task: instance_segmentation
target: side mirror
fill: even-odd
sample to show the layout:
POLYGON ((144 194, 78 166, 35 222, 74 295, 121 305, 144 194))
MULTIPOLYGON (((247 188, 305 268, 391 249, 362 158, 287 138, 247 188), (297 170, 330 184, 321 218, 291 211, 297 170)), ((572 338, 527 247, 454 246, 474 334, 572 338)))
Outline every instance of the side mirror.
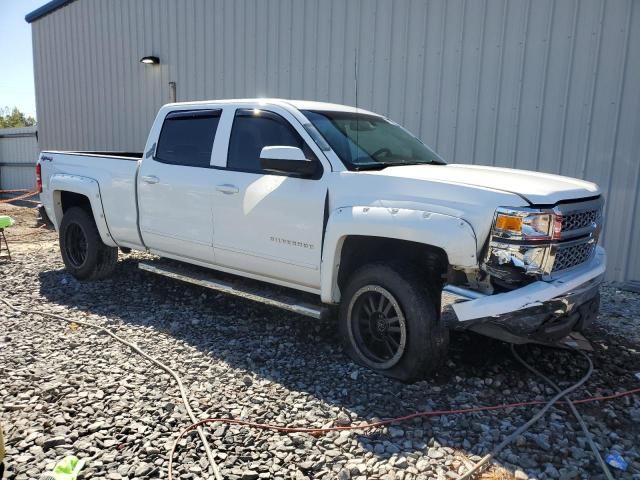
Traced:
POLYGON ((262 169, 275 172, 282 173, 297 174, 303 176, 315 174, 317 166, 315 161, 307 159, 301 149, 297 147, 285 146, 266 146, 261 150, 260 157, 260 161, 262 169))

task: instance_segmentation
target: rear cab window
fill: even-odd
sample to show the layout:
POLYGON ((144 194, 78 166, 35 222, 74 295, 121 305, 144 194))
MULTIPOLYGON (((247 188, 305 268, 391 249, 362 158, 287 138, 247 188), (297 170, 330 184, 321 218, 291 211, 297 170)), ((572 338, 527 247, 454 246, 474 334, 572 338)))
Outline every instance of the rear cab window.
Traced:
POLYGON ((210 162, 213 144, 221 114, 221 110, 192 110, 188 111, 175 111, 170 113, 165 117, 159 137, 154 159, 159 162, 168 164, 204 168, 210 168, 210 162))

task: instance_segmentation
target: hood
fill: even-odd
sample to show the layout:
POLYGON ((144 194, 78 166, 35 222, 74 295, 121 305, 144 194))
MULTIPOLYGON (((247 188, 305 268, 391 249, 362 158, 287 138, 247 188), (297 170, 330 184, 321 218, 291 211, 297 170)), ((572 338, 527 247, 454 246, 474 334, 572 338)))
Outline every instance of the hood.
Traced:
POLYGON ((523 198, 533 205, 551 205, 560 201, 580 199, 599 195, 600 191, 597 185, 593 183, 568 177, 531 171, 505 168, 457 164, 448 165, 414 165, 391 167, 375 172, 381 175, 439 182, 451 183, 491 189, 516 194, 523 198))

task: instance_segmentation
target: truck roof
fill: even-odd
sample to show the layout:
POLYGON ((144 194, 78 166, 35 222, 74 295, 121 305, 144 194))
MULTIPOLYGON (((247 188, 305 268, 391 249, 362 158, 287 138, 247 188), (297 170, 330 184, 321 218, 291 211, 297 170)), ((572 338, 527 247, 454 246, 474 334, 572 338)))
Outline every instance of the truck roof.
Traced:
POLYGON ((199 101, 170 103, 164 106, 181 106, 215 104, 235 104, 258 103, 276 105, 288 105, 300 110, 309 110, 328 111, 361 113, 373 115, 380 115, 360 108, 334 103, 306 100, 296 100, 276 98, 242 98, 240 99, 222 99, 199 101))

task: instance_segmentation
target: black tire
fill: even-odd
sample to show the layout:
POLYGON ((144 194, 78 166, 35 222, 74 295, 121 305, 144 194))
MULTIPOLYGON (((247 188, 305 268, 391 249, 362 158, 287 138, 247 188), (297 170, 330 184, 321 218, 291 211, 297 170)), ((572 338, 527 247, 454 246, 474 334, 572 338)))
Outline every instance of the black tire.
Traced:
POLYGON ((386 376, 405 382, 418 380, 435 371, 444 361, 449 341, 449 330, 441 323, 435 300, 440 294, 438 284, 431 284, 408 265, 372 264, 361 268, 353 274, 346 284, 339 311, 339 327, 346 353, 356 362, 386 376))
POLYGON ((105 245, 102 241, 92 215, 81 207, 72 207, 64 213, 59 232, 59 241, 61 253, 67 271, 78 280, 97 280, 109 276, 115 268, 118 256, 118 248, 105 245))

